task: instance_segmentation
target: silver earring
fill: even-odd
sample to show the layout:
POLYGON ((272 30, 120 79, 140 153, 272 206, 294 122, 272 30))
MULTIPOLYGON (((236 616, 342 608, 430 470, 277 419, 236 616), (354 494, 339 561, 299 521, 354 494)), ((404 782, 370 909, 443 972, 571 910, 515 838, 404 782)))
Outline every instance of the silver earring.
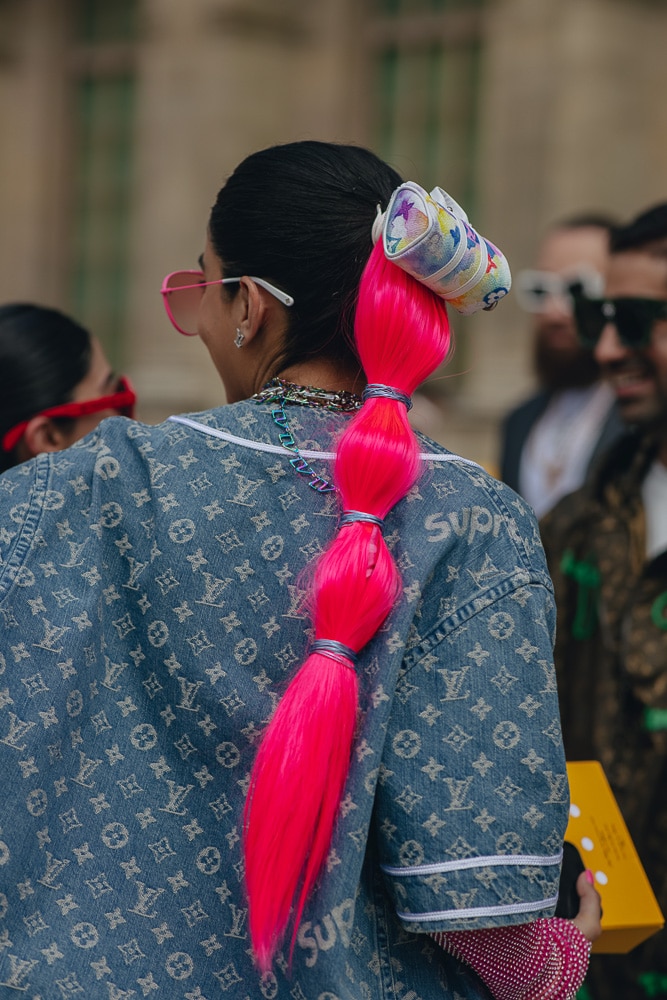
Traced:
POLYGON ((234 343, 237 348, 241 348, 243 344, 245 339, 245 335, 240 328, 236 328, 236 335, 234 339, 234 343))

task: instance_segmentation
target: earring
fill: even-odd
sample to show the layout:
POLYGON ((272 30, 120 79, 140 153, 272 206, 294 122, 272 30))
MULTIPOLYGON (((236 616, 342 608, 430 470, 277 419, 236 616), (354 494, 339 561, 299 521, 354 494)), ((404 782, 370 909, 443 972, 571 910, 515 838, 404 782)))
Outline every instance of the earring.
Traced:
POLYGON ((245 339, 245 335, 240 328, 236 328, 236 335, 234 339, 234 343, 237 348, 241 348, 243 344, 245 339))

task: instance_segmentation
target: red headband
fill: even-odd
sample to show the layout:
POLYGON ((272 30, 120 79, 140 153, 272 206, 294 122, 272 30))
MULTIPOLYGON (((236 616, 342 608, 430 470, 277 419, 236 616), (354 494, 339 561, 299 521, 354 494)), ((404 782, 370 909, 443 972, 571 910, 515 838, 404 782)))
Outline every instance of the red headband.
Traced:
POLYGON ((124 376, 119 379, 118 388, 114 393, 93 399, 65 403, 43 410, 18 424, 5 433, 1 446, 3 451, 10 453, 20 440, 31 420, 38 416, 74 419, 108 409, 116 410, 122 415, 132 418, 136 399, 136 395, 128 378, 124 376))

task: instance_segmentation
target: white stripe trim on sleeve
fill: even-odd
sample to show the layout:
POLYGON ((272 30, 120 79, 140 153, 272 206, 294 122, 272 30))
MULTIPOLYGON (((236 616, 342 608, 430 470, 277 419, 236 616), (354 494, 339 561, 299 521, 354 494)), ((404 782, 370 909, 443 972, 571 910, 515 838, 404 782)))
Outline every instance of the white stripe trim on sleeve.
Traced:
POLYGON ((455 871, 498 866, 522 866, 545 867, 554 866, 561 863, 563 854, 562 849, 558 854, 546 856, 532 855, 505 855, 479 856, 410 867, 397 867, 385 865, 381 865, 382 870, 389 875, 401 877, 428 875, 443 872, 455 871))
POLYGON ((476 917, 485 917, 500 916, 512 914, 530 913, 555 906, 557 902, 557 895, 540 900, 528 902, 485 907, 454 909, 421 913, 407 913, 397 911, 397 917, 406 922, 422 922, 440 920, 458 920, 476 917))

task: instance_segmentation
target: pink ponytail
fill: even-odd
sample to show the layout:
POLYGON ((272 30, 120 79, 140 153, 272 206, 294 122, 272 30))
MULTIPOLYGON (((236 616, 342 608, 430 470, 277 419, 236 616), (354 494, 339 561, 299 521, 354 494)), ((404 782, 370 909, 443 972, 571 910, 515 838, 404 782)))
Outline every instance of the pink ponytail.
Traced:
MULTIPOLYGON (((356 724, 358 685, 352 662, 313 651, 291 681, 263 737, 252 772, 244 819, 244 845, 252 943, 260 970, 268 971, 291 918, 293 947, 303 908, 329 851, 335 820, 345 785, 356 724)), ((408 395, 445 359, 449 344, 449 326, 444 302, 385 259, 381 244, 374 249, 362 276, 355 322, 356 346, 368 381, 389 385, 408 395)), ((316 639, 334 640, 358 652, 378 631, 400 594, 401 578, 378 527, 369 522, 354 522, 342 528, 317 563, 314 576, 313 615, 316 639)), ((384 397, 369 399, 351 421, 338 443, 335 476, 343 510, 357 510, 383 518, 413 485, 419 474, 418 446, 404 404, 384 397)))

